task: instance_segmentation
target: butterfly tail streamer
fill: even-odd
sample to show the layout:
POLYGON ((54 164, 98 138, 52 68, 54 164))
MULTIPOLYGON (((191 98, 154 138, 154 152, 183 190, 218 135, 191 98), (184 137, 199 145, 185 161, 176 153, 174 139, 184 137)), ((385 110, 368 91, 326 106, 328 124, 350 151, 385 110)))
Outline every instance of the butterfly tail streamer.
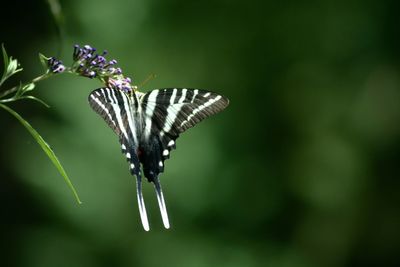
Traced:
POLYGON ((157 197, 162 218, 163 223, 165 228, 168 229, 170 228, 170 225, 167 212, 165 203, 164 199, 160 182, 158 177, 156 177, 153 181, 157 197))
POLYGON ((150 229, 145 206, 142 191, 142 179, 140 174, 139 172, 136 176, 136 180, 137 194, 138 204, 141 220, 143 227, 145 231, 149 231, 150 229))

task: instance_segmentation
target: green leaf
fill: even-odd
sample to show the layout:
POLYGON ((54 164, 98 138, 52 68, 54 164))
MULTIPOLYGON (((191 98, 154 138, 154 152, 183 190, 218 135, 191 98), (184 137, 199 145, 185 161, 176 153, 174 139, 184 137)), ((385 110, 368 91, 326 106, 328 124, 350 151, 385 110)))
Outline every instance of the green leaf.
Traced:
POLYGON ((21 81, 20 80, 18 88, 14 96, 13 97, 14 99, 18 99, 19 97, 23 95, 23 86, 21 81))
POLYGON ((48 61, 50 58, 40 53, 39 54, 39 58, 41 63, 43 67, 48 73, 48 70, 49 72, 48 61))
POLYGON ((24 85, 22 89, 22 90, 24 93, 32 90, 35 88, 35 84, 33 83, 29 83, 25 85, 24 85))
POLYGON ((4 71, 0 80, 0 87, 7 78, 6 77, 6 71, 8 67, 9 64, 8 57, 7 53, 5 49, 4 44, 2 44, 2 50, 4 65, 4 71))
POLYGON ((59 47, 58 48, 58 52, 57 56, 60 56, 62 49, 62 42, 65 36, 64 23, 64 18, 61 5, 59 0, 47 0, 48 6, 49 4, 49 9, 54 19, 55 25, 56 25, 58 42, 59 47))
POLYGON ((3 43, 2 44, 2 51, 4 63, 4 71, 6 70, 9 63, 8 62, 8 56, 3 43))
POLYGON ((63 23, 63 16, 61 6, 59 1, 57 0, 47 0, 48 3, 50 8, 51 13, 58 27, 63 23))
POLYGON ((22 96, 18 99, 30 99, 38 102, 42 104, 47 108, 51 108, 50 107, 47 103, 40 99, 36 97, 29 95, 25 95, 23 96, 22 96))
POLYGON ((18 72, 22 71, 23 70, 22 68, 18 68, 19 66, 19 64, 17 60, 12 58, 11 55, 9 58, 6 51, 4 45, 2 45, 2 49, 4 64, 4 72, 1 79, 0 80, 0 86, 10 77, 18 72))
POLYGON ((34 138, 49 158, 63 177, 65 181, 71 190, 77 202, 80 204, 82 203, 80 200, 78 195, 73 185, 67 175, 65 171, 60 162, 56 156, 54 152, 50 147, 35 129, 15 111, 7 106, 2 104, 0 104, 0 108, 1 107, 10 113, 19 120, 22 124, 29 132, 34 138))
POLYGON ((10 60, 8 65, 6 73, 10 74, 8 75, 10 76, 16 71, 18 67, 18 63, 17 60, 13 59, 12 58, 10 55, 9 60, 10 60))

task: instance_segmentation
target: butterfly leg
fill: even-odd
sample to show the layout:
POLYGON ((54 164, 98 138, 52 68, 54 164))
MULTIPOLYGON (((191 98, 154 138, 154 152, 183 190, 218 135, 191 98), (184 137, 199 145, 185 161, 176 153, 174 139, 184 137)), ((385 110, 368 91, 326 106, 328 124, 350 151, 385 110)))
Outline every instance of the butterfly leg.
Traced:
POLYGON ((160 210, 164 226, 167 229, 171 228, 170 227, 168 216, 164 199, 161 186, 159 180, 158 176, 156 176, 153 180, 154 185, 156 192, 160 210))

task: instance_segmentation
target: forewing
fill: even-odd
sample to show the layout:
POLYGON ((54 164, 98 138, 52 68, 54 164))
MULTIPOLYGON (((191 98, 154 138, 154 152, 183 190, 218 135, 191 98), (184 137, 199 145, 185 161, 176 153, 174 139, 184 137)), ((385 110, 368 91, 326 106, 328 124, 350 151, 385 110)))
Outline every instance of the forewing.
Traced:
POLYGON ((121 91, 109 88, 99 88, 90 93, 89 98, 89 103, 93 110, 100 115, 119 137, 122 153, 126 156, 131 173, 136 176, 137 185, 137 193, 138 203, 142 224, 145 230, 149 231, 149 225, 142 192, 142 182, 140 170, 140 164, 137 153, 138 143, 138 139, 136 131, 137 118, 134 117, 135 112, 132 110, 134 106, 130 97, 121 91))
POLYGON ((120 141, 122 150, 130 164, 130 167, 132 174, 136 174, 140 170, 139 161, 137 155, 137 150, 138 144, 137 137, 134 114, 132 111, 132 106, 130 97, 121 91, 109 88, 99 88, 90 93, 89 98, 89 103, 93 110, 100 115, 118 136, 120 141))
MULTIPOLYGON (((228 106, 229 100, 225 97, 210 91, 195 89, 188 89, 170 88, 168 89, 159 89, 151 91, 142 96, 140 100, 144 116, 145 128, 144 134, 151 140, 154 135, 158 136, 161 143, 162 150, 160 151, 163 161, 168 158, 171 149, 175 148, 175 140, 180 134, 201 121, 206 118, 221 111, 228 106)), ((164 164, 159 164, 161 168, 164 164)))
POLYGON ((165 229, 170 227, 165 203, 159 179, 159 173, 163 172, 165 159, 169 158, 170 151, 175 147, 175 141, 181 133, 206 118, 224 109, 229 103, 228 99, 215 93, 203 90, 193 89, 162 89, 154 90, 141 96, 140 100, 142 120, 144 127, 141 145, 142 153, 141 158, 144 174, 150 181, 154 183, 158 201, 165 229))
POLYGON ((225 97, 210 91, 195 89, 177 88, 161 89, 154 90, 144 95, 141 102, 144 110, 149 106, 154 107, 154 113, 150 114, 146 112, 146 115, 152 116, 153 123, 159 131, 175 136, 177 136, 189 128, 206 118, 221 111, 228 106, 229 100, 225 97))

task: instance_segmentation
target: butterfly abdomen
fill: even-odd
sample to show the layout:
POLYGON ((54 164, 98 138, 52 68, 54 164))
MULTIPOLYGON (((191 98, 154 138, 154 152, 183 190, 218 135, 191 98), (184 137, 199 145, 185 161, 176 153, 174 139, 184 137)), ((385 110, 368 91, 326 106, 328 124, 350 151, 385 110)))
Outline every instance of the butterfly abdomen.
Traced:
POLYGON ((139 159, 143 167, 143 171, 144 175, 148 180, 149 182, 153 182, 157 178, 160 173, 164 171, 164 160, 162 156, 162 145, 157 135, 151 135, 147 141, 142 143, 139 148, 141 152, 139 159))

